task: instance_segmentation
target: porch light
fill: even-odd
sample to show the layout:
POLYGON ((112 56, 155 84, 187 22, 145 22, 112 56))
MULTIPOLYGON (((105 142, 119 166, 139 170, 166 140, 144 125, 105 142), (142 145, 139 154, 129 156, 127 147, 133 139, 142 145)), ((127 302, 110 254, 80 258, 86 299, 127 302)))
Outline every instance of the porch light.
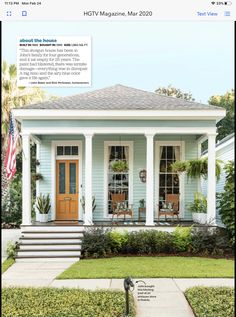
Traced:
POLYGON ((144 169, 139 172, 139 177, 141 181, 141 182, 146 183, 146 170, 144 169))

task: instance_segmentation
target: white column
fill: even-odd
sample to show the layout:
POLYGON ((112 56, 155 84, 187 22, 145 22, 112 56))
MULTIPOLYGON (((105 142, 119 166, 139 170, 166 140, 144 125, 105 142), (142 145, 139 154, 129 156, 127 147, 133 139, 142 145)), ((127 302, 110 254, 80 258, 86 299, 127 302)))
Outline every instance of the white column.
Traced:
POLYGON ((89 134, 85 134, 85 207, 84 224, 87 225, 91 225, 93 224, 92 213, 92 139, 93 135, 94 134, 90 133, 89 134))
POLYGON ((208 172, 207 193, 207 222, 210 224, 215 224, 216 218, 216 177, 215 172, 216 174, 215 161, 216 163, 215 154, 215 142, 216 136, 215 134, 211 134, 209 135, 208 136, 208 172))
POLYGON ((154 140, 154 134, 146 134, 146 167, 147 171, 146 186, 146 225, 154 225, 154 153, 153 149, 154 145, 153 138, 154 140))
POLYGON ((31 225, 31 174, 30 153, 30 135, 28 134, 24 134, 26 135, 22 135, 22 151, 23 149, 22 158, 22 225, 31 225))

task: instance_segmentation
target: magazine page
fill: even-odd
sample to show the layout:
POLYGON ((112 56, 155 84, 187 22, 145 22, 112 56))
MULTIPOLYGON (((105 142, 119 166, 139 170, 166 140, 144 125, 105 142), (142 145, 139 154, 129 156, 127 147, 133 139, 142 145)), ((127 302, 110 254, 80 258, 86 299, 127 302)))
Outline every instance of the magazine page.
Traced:
POLYGON ((1 158, 2 316, 9 317, 234 317, 234 244, 235 224, 234 193, 234 22, 236 14, 235 1, 170 1, 112 1, 43 0, 39 1, 0 1, 1 31, 1 129, 2 135, 1 158))

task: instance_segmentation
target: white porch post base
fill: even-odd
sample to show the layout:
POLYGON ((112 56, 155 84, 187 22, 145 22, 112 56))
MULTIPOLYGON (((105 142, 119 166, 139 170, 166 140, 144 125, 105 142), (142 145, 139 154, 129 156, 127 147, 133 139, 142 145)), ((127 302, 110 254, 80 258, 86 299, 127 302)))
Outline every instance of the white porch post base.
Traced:
POLYGON ((28 134, 24 134, 26 135, 22 135, 22 146, 23 150, 22 157, 22 225, 31 225, 31 176, 30 155, 30 135, 28 134))
POLYGON ((154 174, 154 168, 153 147, 154 147, 153 143, 154 134, 146 134, 146 166, 147 170, 146 191, 146 221, 145 225, 149 226, 153 226, 154 224, 154 177, 153 172, 154 174))
POLYGON ((207 193, 207 223, 210 224, 214 225, 216 222, 216 177, 215 172, 216 174, 215 163, 216 162, 215 155, 216 157, 215 150, 215 142, 216 136, 215 134, 211 134, 209 135, 208 136, 208 172, 207 193))
POLYGON ((85 205, 84 224, 87 225, 93 225, 92 212, 92 140, 93 134, 91 133, 89 134, 85 134, 85 205))

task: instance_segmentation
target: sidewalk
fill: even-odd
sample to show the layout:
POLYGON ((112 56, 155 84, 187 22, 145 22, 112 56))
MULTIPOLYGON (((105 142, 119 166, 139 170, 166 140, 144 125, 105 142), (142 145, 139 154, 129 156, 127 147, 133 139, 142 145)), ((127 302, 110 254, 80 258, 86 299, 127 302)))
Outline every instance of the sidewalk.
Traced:
MULTIPOLYGON (((209 278, 185 278, 181 279, 177 278, 152 278, 148 279, 134 279, 135 287, 133 294, 137 305, 137 317, 195 317, 183 293, 187 288, 195 286, 227 286, 234 287, 234 278, 226 278, 225 279, 217 278, 213 279, 209 278), (149 293, 147 297, 145 291, 149 293)), ((117 290, 124 290, 123 285, 123 279, 89 279, 67 280, 54 280, 57 276, 73 263, 71 262, 42 262, 38 263, 16 263, 5 272, 2 276, 2 283, 3 287, 14 286, 26 286, 39 287, 46 286, 55 287, 82 288, 90 290, 102 289, 117 290)))

